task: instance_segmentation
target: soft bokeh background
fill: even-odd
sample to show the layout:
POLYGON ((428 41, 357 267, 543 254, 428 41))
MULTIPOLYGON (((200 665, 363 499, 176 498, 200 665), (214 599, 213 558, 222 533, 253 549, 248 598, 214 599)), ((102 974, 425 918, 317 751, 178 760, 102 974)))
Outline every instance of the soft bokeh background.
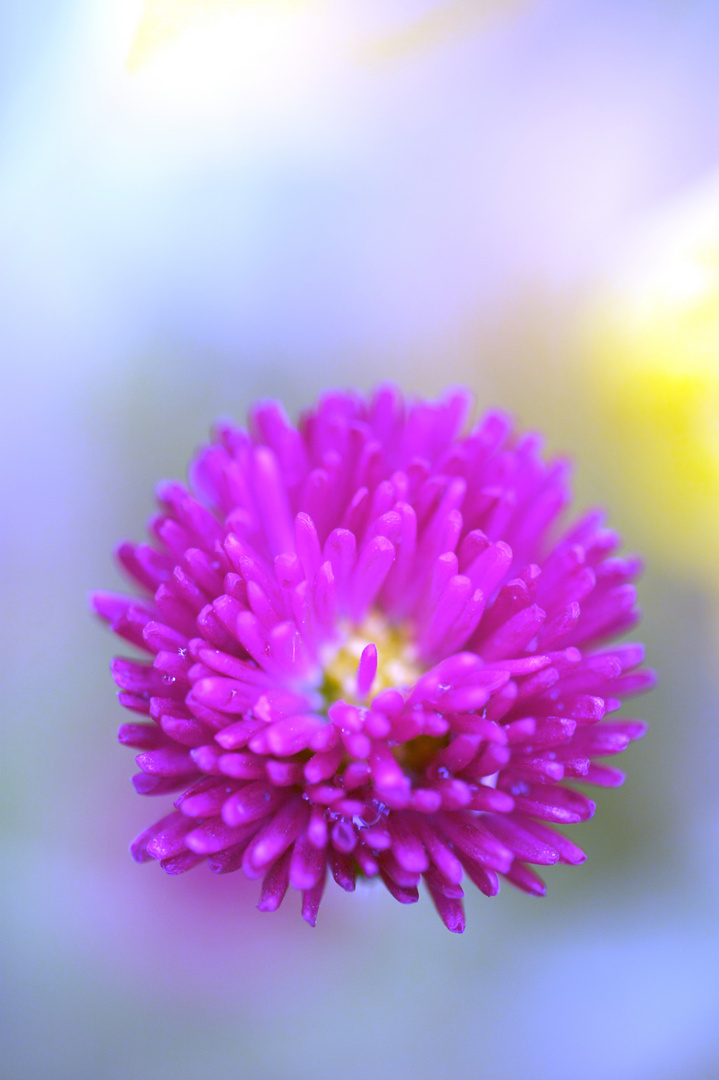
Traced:
POLYGON ((0 344, 2 356, 3 609, 3 1078, 157 1080, 228 1076, 252 1080, 455 1078, 459 1080, 711 1080, 719 1071, 719 801, 717 797, 719 668, 719 8, 713 0, 284 0, 4 0, 0 8, 0 344), (646 552, 643 639, 663 681, 636 709, 652 722, 649 736, 626 755, 626 787, 600 794, 597 817, 573 833, 591 856, 583 869, 549 869, 549 897, 541 903, 507 889, 493 902, 469 892, 467 934, 449 936, 425 899, 409 910, 369 887, 349 897, 330 887, 315 931, 300 922, 293 897, 276 917, 255 912, 256 885, 197 871, 178 880, 130 862, 125 844, 159 808, 130 789, 131 754, 113 745, 119 714, 107 668, 114 642, 86 615, 85 592, 120 582, 109 555, 117 538, 141 536, 157 479, 182 475, 190 453, 219 413, 241 418, 253 397, 279 395, 294 413, 328 384, 368 386, 388 376, 420 394, 460 381, 473 387, 480 407, 499 403, 577 459, 577 500, 607 505, 629 548, 646 552))

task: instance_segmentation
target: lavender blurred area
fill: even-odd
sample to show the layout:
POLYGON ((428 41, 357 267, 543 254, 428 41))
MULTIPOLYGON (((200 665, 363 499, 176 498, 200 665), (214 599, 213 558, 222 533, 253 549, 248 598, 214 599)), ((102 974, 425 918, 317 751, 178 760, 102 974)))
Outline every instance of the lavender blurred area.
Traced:
MULTIPOLYGON (((719 167, 719 7, 711 0, 523 0, 239 0, 217 3, 122 0, 5 0, 0 9, 0 332, 2 425, 3 899, 2 1075, 10 1080, 174 1080, 221 1075, 256 1080, 399 1080, 430 1077, 470 1080, 710 1080, 719 1074, 719 796, 719 604, 715 573, 684 551, 680 504, 670 503, 652 455, 629 471, 616 451, 644 403, 628 399, 616 415, 595 392, 598 362, 586 341, 587 313, 642 231, 714 178, 719 167), (275 916, 256 912, 256 884, 199 870, 179 879, 131 862, 126 843, 159 809, 131 791, 132 754, 114 743, 120 717, 108 669, 115 643, 86 613, 86 590, 120 585, 110 552, 120 537, 141 538, 158 479, 183 476, 189 456, 219 414, 242 419, 253 397, 279 396, 294 415, 328 385, 368 387, 388 377, 423 395, 466 382, 482 407, 499 404, 547 435, 548 449, 574 455, 579 505, 606 504, 629 549, 642 545, 649 565, 640 589, 649 662, 660 670, 661 687, 633 707, 652 723, 648 737, 626 755, 626 787, 599 793, 597 817, 571 834, 590 854, 582 869, 550 868, 543 902, 506 889, 494 900, 468 895, 468 932, 455 939, 438 922, 427 897, 408 909, 368 886, 351 897, 330 888, 314 932, 300 921, 295 897, 275 916), (629 473, 666 517, 672 545, 635 515, 629 473)), ((719 489, 707 489, 706 513, 719 518, 719 489)))

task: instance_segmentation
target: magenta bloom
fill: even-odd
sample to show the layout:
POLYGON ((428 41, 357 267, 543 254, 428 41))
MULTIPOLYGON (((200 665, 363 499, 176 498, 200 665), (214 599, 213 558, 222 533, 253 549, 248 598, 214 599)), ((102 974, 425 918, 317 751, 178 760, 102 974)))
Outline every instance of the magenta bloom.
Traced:
POLYGON ((163 512, 151 522, 154 544, 121 544, 118 557, 146 598, 96 593, 92 605, 118 635, 151 654, 149 662, 117 658, 112 668, 121 704, 144 718, 121 726, 118 740, 139 750, 134 787, 145 796, 180 791, 173 810, 136 838, 130 849, 136 861, 156 860, 172 875, 206 861, 216 874, 239 870, 261 881, 260 910, 276 910, 290 885, 302 893, 302 915, 314 926, 328 871, 343 889, 353 890, 357 877, 378 878, 401 904, 417 901, 420 877, 449 930, 464 930, 463 876, 490 897, 498 892, 500 875, 531 895, 544 894, 544 884, 528 864, 581 863, 584 853, 547 823, 562 825, 591 818, 596 804, 565 781, 616 787, 624 776, 594 759, 618 753, 645 731, 641 720, 604 721, 626 697, 652 684, 639 644, 602 645, 638 622, 633 585, 640 561, 613 556, 620 539, 592 512, 558 535, 555 524, 568 499, 565 462, 543 463, 537 436, 515 437, 506 418, 491 412, 462 436, 470 395, 455 391, 439 402, 405 402, 396 388, 382 387, 368 400, 354 393, 330 392, 294 428, 276 402, 260 402, 251 410, 249 432, 224 424, 191 467, 191 492, 177 483, 163 483, 157 492, 163 512))

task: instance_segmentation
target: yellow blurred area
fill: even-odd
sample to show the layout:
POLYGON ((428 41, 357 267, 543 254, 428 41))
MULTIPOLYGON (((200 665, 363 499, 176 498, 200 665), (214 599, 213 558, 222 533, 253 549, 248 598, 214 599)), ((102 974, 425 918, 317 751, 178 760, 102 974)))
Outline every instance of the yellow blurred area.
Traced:
MULTIPOLYGON (((308 6, 308 0, 145 0, 138 24, 132 40, 126 63, 128 71, 135 71, 147 64, 159 50, 188 30, 209 25, 219 19, 249 9, 253 9, 276 14, 308 6)), ((310 0, 310 6, 317 5, 310 0)))
POLYGON ((359 52, 359 59, 371 62, 386 62, 394 59, 421 53, 457 36, 472 30, 479 24, 491 21, 495 17, 514 13, 527 5, 528 0, 451 0, 433 7, 397 29, 376 37, 364 45, 359 52))
MULTIPOLYGON (((409 18, 393 19, 392 5, 388 4, 382 13, 390 25, 376 33, 360 33, 360 42, 353 47, 354 59, 361 63, 385 62, 426 51, 499 16, 515 13, 527 6, 529 0, 445 0, 409 18)), ((299 15, 327 6, 324 0, 145 0, 126 60, 126 67, 129 72, 137 71, 152 61, 156 54, 189 30, 206 27, 230 16, 248 12, 271 19, 284 15, 299 15)), ((349 5, 345 15, 351 16, 354 5, 349 5)))
POLYGON ((719 175, 650 223, 623 267, 592 312, 590 320, 590 378, 600 412, 621 467, 616 473, 623 479, 628 507, 636 519, 636 532, 643 545, 669 565, 704 579, 708 576, 719 586, 719 317, 719 175))

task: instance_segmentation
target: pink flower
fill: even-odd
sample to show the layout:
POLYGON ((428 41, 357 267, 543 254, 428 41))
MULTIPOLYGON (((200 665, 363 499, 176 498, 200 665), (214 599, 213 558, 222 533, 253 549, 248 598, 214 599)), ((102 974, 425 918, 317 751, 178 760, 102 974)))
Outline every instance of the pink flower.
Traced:
POLYGON ((462 881, 465 876, 487 895, 497 894, 500 876, 534 896, 546 890, 529 864, 581 863, 584 853, 552 827, 591 818, 596 804, 566 780, 616 787, 624 776, 594 759, 618 753, 645 731, 641 720, 604 721, 626 697, 653 684, 639 644, 602 645, 638 622, 633 585, 640 560, 614 556, 620 539, 592 512, 557 537, 556 522, 568 499, 566 463, 544 464, 536 435, 515 437, 505 417, 490 412, 466 435, 460 435, 470 403, 466 391, 453 392, 438 402, 406 402, 394 387, 380 387, 369 400, 354 393, 330 392, 293 427, 277 402, 260 402, 251 410, 249 432, 223 424, 191 465, 191 491, 172 481, 159 486, 161 513, 151 524, 154 544, 120 544, 119 559, 146 598, 96 593, 91 603, 117 634, 152 655, 149 662, 117 658, 112 667, 121 703, 142 719, 120 726, 119 741, 139 749, 135 787, 143 795, 179 794, 174 809, 136 839, 130 849, 136 861, 156 860, 172 875, 206 861, 216 874, 241 870, 262 881, 259 909, 276 910, 290 885, 302 893, 302 915, 314 926, 328 871, 343 889, 353 890, 357 877, 379 878, 401 904, 417 901, 420 877, 449 930, 463 931, 462 881))

